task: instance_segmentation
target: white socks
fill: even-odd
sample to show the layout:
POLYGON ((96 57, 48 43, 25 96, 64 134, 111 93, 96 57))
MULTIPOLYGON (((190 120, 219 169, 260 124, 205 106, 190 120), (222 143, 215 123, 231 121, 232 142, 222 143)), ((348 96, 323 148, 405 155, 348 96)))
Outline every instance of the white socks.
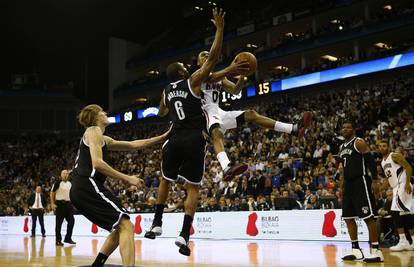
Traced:
POLYGON ((274 126, 275 131, 287 133, 289 134, 292 133, 293 128, 293 124, 285 123, 277 121, 276 122, 274 126))
POLYGON ((226 152, 222 151, 224 152, 220 152, 217 154, 217 158, 221 166, 223 171, 225 170, 230 163, 230 160, 229 160, 227 155, 226 152))
POLYGON ((406 237, 405 234, 399 234, 399 237, 401 242, 406 241, 406 237))

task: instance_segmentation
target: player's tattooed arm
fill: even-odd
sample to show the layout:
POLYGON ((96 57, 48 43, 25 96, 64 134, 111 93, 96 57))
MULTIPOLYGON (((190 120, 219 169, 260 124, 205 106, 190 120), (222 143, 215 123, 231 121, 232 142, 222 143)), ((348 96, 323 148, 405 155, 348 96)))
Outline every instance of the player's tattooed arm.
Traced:
POLYGON ((405 187, 406 192, 409 194, 412 192, 412 188, 411 185, 410 180, 412 176, 412 168, 411 166, 403 156, 399 153, 392 153, 391 156, 392 160, 396 163, 402 166, 406 172, 407 180, 405 187))
POLYGON ((169 138, 168 137, 170 133, 172 126, 165 132, 165 133, 159 136, 154 137, 146 139, 137 140, 131 141, 121 141, 115 140, 107 136, 104 136, 106 142, 108 146, 108 149, 112 151, 130 151, 142 149, 159 143, 164 141, 169 138))

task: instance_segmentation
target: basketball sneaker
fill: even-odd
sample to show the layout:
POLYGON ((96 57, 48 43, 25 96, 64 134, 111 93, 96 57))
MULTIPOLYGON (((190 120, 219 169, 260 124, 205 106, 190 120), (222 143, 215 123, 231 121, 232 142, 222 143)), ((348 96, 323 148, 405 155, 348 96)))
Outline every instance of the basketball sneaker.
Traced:
POLYGON ((156 226, 152 225, 150 229, 145 233, 144 237, 150 239, 154 239, 158 236, 161 236, 162 234, 162 227, 160 226, 156 226))
POLYGON ((371 255, 369 257, 365 257, 364 262, 367 263, 374 263, 383 262, 384 260, 383 254, 381 250, 379 249, 371 249, 371 255))
POLYGON ((303 138, 306 130, 310 125, 312 120, 312 113, 308 111, 306 112, 304 112, 299 120, 294 124, 296 131, 295 131, 298 137, 299 138, 303 138))
POLYGON ((180 235, 180 236, 177 237, 175 241, 175 245, 179 247, 179 253, 186 256, 190 256, 191 252, 191 251, 188 245, 189 243, 189 242, 185 240, 185 238, 180 235))
POLYGON ((392 251, 397 251, 395 252, 399 251, 410 250, 410 245, 408 241, 404 239, 405 240, 400 239, 400 241, 395 246, 391 246, 390 249, 392 251))
POLYGON ((248 169, 248 165, 243 163, 238 163, 240 164, 232 165, 228 165, 223 172, 223 181, 229 181, 235 176, 243 173, 248 169))
POLYGON ((407 250, 412 251, 414 251, 414 239, 411 244, 408 246, 407 250))
POLYGON ((347 261, 351 261, 362 260, 364 259, 364 255, 361 249, 357 249, 353 248, 350 254, 348 254, 342 257, 342 260, 347 261))

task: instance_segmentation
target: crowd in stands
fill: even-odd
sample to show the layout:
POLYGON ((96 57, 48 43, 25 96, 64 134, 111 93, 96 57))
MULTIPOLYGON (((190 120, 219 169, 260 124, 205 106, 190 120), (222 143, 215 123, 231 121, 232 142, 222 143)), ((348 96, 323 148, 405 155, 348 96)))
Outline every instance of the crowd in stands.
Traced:
MULTIPOLYGON (((299 139, 295 136, 257 128, 253 125, 246 124, 242 127, 225 133, 226 149, 232 162, 246 162, 249 166, 248 171, 229 182, 222 182, 222 172, 210 145, 206 158, 206 170, 201 187, 198 211, 219 211, 340 208, 342 198, 339 183, 340 174, 337 153, 341 141, 340 132, 341 122, 346 118, 351 118, 355 123, 357 134, 366 140, 372 151, 377 151, 376 145, 379 140, 388 140, 392 148, 400 152, 412 162, 414 158, 414 80, 402 77, 387 81, 376 81, 368 86, 326 91, 322 93, 307 95, 293 95, 242 108, 255 110, 261 114, 285 122, 291 122, 298 118, 302 112, 309 110, 314 112, 314 120, 304 139, 299 139)), ((36 136, 7 136, 0 144, 0 215, 22 215, 28 212, 27 198, 34 191, 35 185, 40 184, 47 194, 50 190, 51 186, 62 169, 72 169, 81 133, 77 136, 64 137, 56 134, 36 136)), ((134 152, 111 153, 109 163, 119 171, 140 176, 145 181, 145 187, 141 188, 126 185, 121 181, 108 179, 107 185, 121 200, 125 208, 131 212, 152 212, 156 201, 157 191, 162 175, 160 171, 161 145, 134 152)), ((128 140, 145 138, 160 134, 168 128, 166 121, 157 120, 151 123, 142 123, 109 126, 106 134, 114 138, 128 140)), ((186 196, 185 183, 179 182, 174 184, 170 190, 167 205, 168 211, 177 212, 183 211, 183 203, 186 196)), ((386 199, 386 191, 376 191, 376 197, 379 202, 386 199)), ((45 213, 52 213, 48 205, 45 213)), ((380 171, 380 180, 384 179, 380 171)))
MULTIPOLYGON (((362 16, 357 15, 347 18, 340 18, 322 23, 318 23, 315 30, 309 25, 305 28, 286 33, 280 33, 275 43, 271 45, 260 41, 252 47, 246 47, 245 44, 223 55, 221 63, 225 64, 229 64, 239 52, 248 51, 256 54, 270 52, 274 53, 281 49, 309 40, 333 34, 347 31, 368 25, 377 23, 399 17, 411 16, 414 12, 414 6, 406 6, 402 7, 394 6, 390 9, 381 9, 373 11, 368 21, 362 16)), ((336 61, 325 60, 321 59, 315 62, 308 63, 304 68, 291 69, 268 76, 269 71, 267 70, 258 73, 256 80, 261 81, 271 79, 278 79, 333 68, 358 62, 370 59, 377 58, 402 52, 413 47, 412 39, 408 44, 401 43, 393 44, 386 48, 370 48, 364 49, 360 48, 359 56, 355 58, 351 50, 348 56, 339 57, 336 61)), ((150 82, 162 82, 166 80, 166 76, 163 71, 159 70, 159 75, 145 75, 133 80, 126 82, 117 89, 120 90, 131 87, 146 86, 150 82)), ((229 19, 231 25, 226 26, 226 31, 236 31, 236 25, 242 26, 251 23, 259 24, 262 22, 256 18, 262 17, 254 12, 246 11, 245 16, 238 15, 233 18, 229 19), (239 21, 240 17, 244 20, 238 24, 234 23, 239 21)), ((187 48, 191 46, 191 43, 186 42, 179 38, 174 38, 179 41, 179 45, 187 44, 187 48)), ((203 37, 213 36, 214 32, 214 27, 209 27, 208 34, 203 37)), ((186 62, 193 66, 196 66, 196 56, 194 56, 191 62, 186 62)), ((127 64, 127 68, 132 68, 138 66, 132 63, 133 60, 127 64)), ((197 30, 193 29, 194 35, 201 36, 200 29, 197 30)), ((264 16, 267 20, 273 16, 264 16)), ((188 23, 188 25, 194 25, 194 23, 188 23)), ((177 47, 173 45, 175 52, 177 47)), ((329 1, 324 1, 327 5, 329 1)), ((205 41, 202 38, 201 42, 205 41)), ((260 29, 256 27, 256 30, 260 29)))

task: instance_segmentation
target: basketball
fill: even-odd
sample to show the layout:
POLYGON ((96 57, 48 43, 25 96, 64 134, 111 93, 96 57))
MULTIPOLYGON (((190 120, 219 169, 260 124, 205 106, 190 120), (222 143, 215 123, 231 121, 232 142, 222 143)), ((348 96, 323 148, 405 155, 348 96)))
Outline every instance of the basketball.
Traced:
POLYGON ((241 52, 235 57, 235 61, 237 62, 242 61, 248 61, 249 63, 249 71, 245 73, 239 73, 246 76, 249 76, 256 72, 257 64, 257 60, 255 56, 252 53, 248 52, 241 52))

